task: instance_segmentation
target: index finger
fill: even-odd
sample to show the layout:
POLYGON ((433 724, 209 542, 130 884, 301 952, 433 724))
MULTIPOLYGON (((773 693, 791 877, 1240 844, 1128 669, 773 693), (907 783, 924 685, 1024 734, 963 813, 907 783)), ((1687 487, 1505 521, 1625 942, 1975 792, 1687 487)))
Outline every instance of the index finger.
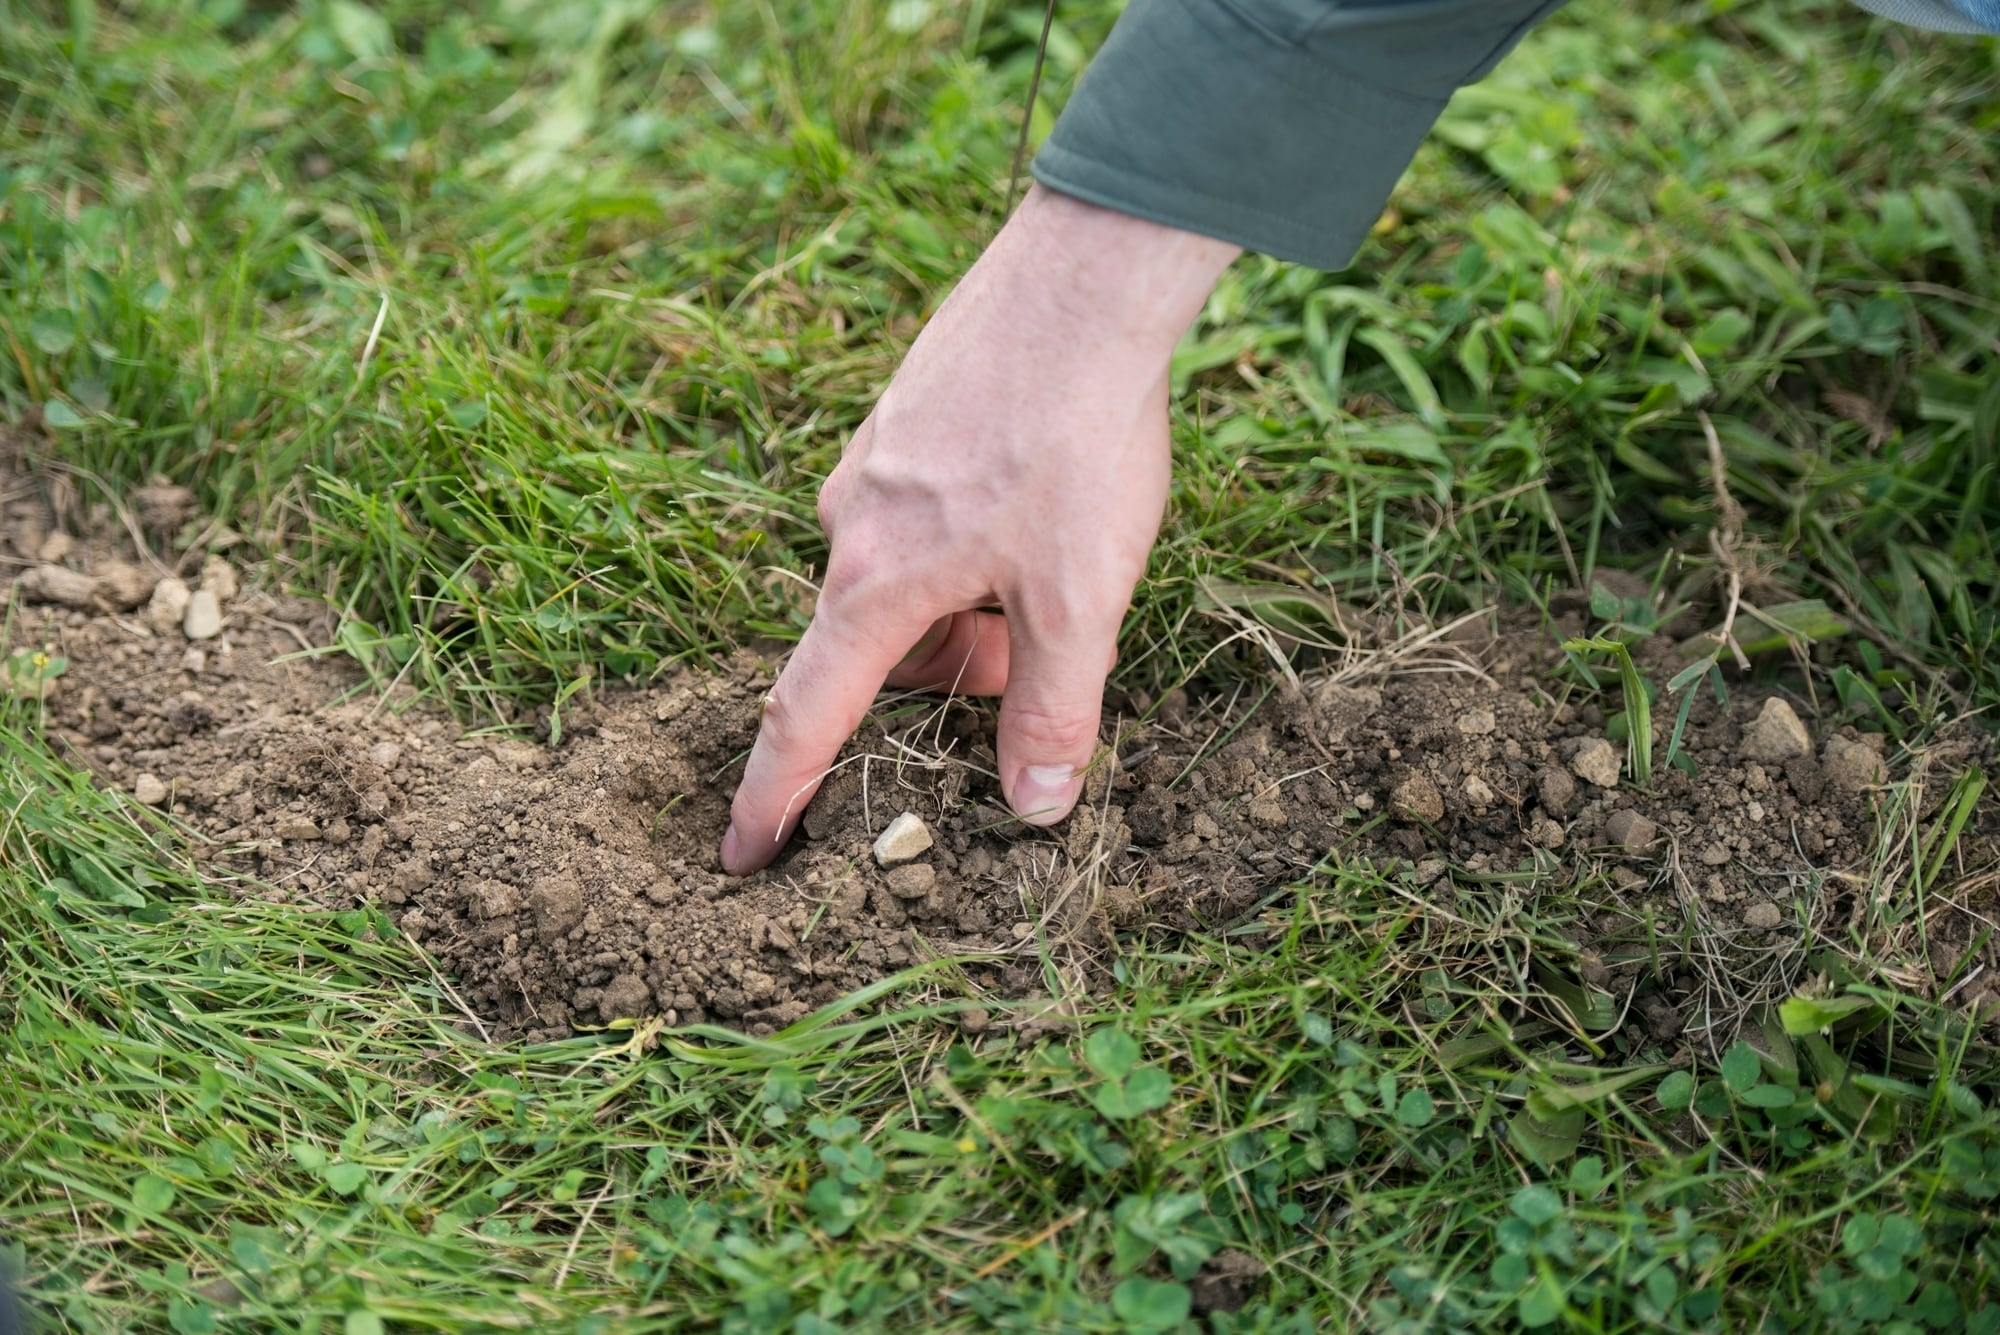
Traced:
POLYGON ((905 614, 886 621, 859 617, 852 605, 824 600, 766 699, 758 735, 732 804, 731 822, 720 847, 723 867, 731 875, 744 875, 764 867, 777 855, 845 742, 855 733, 887 676, 929 622, 924 616, 913 625, 905 614))

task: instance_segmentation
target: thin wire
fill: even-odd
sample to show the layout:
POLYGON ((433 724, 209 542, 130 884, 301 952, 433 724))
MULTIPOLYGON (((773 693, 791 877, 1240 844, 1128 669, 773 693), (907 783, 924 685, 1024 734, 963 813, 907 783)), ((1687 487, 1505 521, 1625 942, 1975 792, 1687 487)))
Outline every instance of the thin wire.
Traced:
POLYGON ((1056 8, 1056 0, 1048 0, 1012 166, 1006 203, 1002 220, 1012 212, 1016 199, 1047 49, 1056 8))

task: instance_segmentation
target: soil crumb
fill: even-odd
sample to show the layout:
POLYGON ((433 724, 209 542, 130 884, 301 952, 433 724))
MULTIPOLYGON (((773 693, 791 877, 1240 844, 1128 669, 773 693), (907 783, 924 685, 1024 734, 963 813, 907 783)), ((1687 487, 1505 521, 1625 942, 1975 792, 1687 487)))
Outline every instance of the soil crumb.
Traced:
MULTIPOLYGON (((0 461, 0 565, 13 650, 67 660, 61 677, 34 686, 51 746, 180 825, 206 872, 242 894, 340 908, 375 902, 438 963, 489 1038, 537 1040, 649 1015, 769 1032, 892 972, 941 956, 968 956, 957 986, 1015 998, 1041 993, 1051 942, 1084 974, 1119 930, 1219 931, 1240 925, 1316 867, 1367 862, 1419 907, 1531 883, 1604 906, 1578 929, 1585 976, 1660 915, 1696 926, 1707 957, 1752 962, 1787 986, 1806 977, 1811 950, 1862 925, 1893 820, 1929 819, 1960 771, 1993 761, 1992 737, 1964 727, 1913 752, 1849 727, 1814 727, 1806 703, 1768 687, 1739 687, 1726 710, 1704 694, 1683 739, 1694 768, 1659 770, 1649 793, 1634 788, 1601 709, 1559 686, 1557 636, 1584 630, 1581 600, 1549 627, 1504 619, 1315 682, 1255 684, 1226 699, 1126 699, 1105 714, 1103 754, 1075 816, 1051 831, 1012 822, 996 790, 990 707, 916 697, 885 708, 845 753, 775 866, 742 881, 721 874, 715 850, 772 667, 747 655, 711 675, 684 670, 644 688, 613 688, 561 718, 561 745, 461 729, 444 717, 368 690, 349 661, 320 652, 334 629, 325 605, 267 591, 268 570, 239 570, 200 546, 190 500, 158 481, 118 513, 96 513, 0 461)), ((1899 981, 1992 1016, 2000 1007, 2000 946, 1986 925, 2000 916, 2000 821, 1988 801, 1961 835, 1953 885, 1933 896, 1925 956, 1899 981)), ((1658 1039, 1674 1039, 1707 1004, 1701 966, 1646 975, 1637 1009, 1658 1039)))

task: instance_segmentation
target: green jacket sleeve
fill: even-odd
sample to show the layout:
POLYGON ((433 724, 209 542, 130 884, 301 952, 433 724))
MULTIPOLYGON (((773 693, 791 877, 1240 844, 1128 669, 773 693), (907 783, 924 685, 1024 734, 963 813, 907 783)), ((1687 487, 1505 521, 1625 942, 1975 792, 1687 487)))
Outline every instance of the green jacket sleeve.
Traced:
POLYGON ((1033 163, 1034 176, 1048 188, 1092 203, 1325 269, 1345 267, 1421 142, 1456 87, 1481 77, 1561 0, 1131 0, 1033 163))

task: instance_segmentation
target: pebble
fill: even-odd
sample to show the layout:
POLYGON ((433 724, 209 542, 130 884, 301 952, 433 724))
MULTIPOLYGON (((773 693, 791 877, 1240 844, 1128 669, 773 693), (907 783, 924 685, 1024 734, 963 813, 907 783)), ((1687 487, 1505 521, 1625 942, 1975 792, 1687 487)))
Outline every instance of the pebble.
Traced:
POLYGON ((1441 823, 1445 814, 1442 796, 1433 782, 1421 774, 1409 773, 1397 784, 1390 794, 1391 806, 1400 818, 1411 823, 1424 823, 1434 825, 1441 823))
POLYGON ((1622 808, 1606 818, 1604 830, 1607 841, 1629 853, 1639 853, 1651 848, 1657 837, 1657 824, 1636 810, 1622 808))
POLYGON ((312 841, 321 839, 322 832, 318 825, 310 820, 292 819, 279 823, 275 832, 279 839, 301 841, 312 841))
POLYGON ((1821 774, 1828 785, 1845 792, 1861 792, 1883 781, 1886 773, 1882 757, 1867 744, 1836 736, 1828 739, 1823 750, 1820 763, 1821 774))
POLYGON ((215 638, 222 630, 222 615, 219 602, 215 594, 206 587, 194 592, 189 601, 182 626, 187 637, 194 640, 203 640, 215 638))
POLYGON ((186 582, 176 577, 169 576, 161 579, 153 589, 147 609, 148 620, 155 631, 164 634, 181 627, 193 594, 186 582))
POLYGON ((933 837, 921 818, 910 812, 904 812, 896 817, 882 832, 873 845, 873 853, 878 865, 886 869, 900 866, 914 861, 933 846, 933 837))
POLYGON ((1744 922, 1747 927, 1765 930, 1777 928, 1784 922, 1785 915, 1778 905, 1767 900, 1759 900, 1749 905, 1744 915, 1744 922))
POLYGON ((1728 846, 1720 842, 1710 844, 1704 848, 1701 854, 1701 860, 1706 866, 1717 867, 1725 865, 1732 859, 1732 853, 1728 846))
POLYGON ((1496 799, 1494 789, 1476 774, 1466 776, 1462 790, 1467 800, 1476 808, 1486 808, 1492 806, 1496 799))
POLYGON ((1537 819, 1529 833, 1530 841, 1538 846, 1552 850, 1562 848, 1566 838, 1562 825, 1549 817, 1544 816, 1537 819))
POLYGON ((152 774, 141 774, 133 786, 133 796, 140 804, 156 807, 165 803, 169 795, 168 785, 152 774))
POLYGON ((1496 730, 1497 722, 1494 711, 1486 708, 1474 708, 1460 714, 1457 720, 1458 730, 1463 734, 1471 736, 1491 734, 1496 730))
POLYGON ((1572 758, 1571 769, 1579 777, 1600 787, 1609 788, 1617 786, 1622 768, 1622 763, 1617 748, 1604 738, 1592 738, 1583 743, 1572 758))
POLYGON ((393 770, 399 762, 402 754, 402 748, 396 743, 389 741, 381 741, 368 748, 367 757, 371 763, 385 770, 393 770))
POLYGON ((191 674, 198 676, 206 669, 207 652, 198 646, 190 646, 183 656, 181 668, 191 674))
POLYGON ((892 895, 903 900, 922 899, 930 893, 937 883, 937 874, 934 868, 926 863, 910 863, 893 868, 887 874, 887 885, 892 895))
POLYGON ((1811 735, 1791 705, 1780 697, 1771 697, 1765 701, 1759 714, 1744 730, 1738 749, 1740 756, 1749 760, 1781 764, 1785 761, 1812 753, 1811 735))

